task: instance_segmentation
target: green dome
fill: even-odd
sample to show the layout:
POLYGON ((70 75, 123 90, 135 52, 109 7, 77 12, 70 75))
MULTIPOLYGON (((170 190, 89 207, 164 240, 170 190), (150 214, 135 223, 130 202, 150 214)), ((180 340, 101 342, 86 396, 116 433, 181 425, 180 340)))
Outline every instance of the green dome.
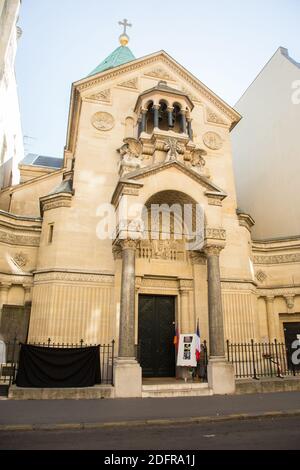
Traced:
POLYGON ((117 66, 122 65, 133 60, 135 60, 135 57, 131 51, 127 46, 120 46, 112 52, 109 56, 94 69, 88 76, 91 76, 117 66))

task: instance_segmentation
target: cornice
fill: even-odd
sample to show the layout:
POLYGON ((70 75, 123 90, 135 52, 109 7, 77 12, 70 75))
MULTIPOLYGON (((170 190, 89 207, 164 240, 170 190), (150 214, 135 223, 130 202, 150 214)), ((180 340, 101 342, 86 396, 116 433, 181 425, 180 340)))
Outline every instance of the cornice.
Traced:
POLYGON ((148 166, 141 169, 137 171, 126 174, 127 179, 135 181, 155 174, 158 172, 163 171, 169 168, 174 167, 178 169, 199 183, 199 182, 208 190, 204 193, 209 197, 219 197, 223 199, 228 196, 223 190, 210 181, 205 177, 197 173, 180 162, 175 160, 164 163, 161 163, 148 166))
POLYGON ((114 274, 108 274, 92 272, 76 271, 51 270, 49 271, 38 271, 34 273, 34 284, 51 282, 55 281, 64 282, 80 282, 100 284, 104 284, 113 285, 114 281, 114 274))

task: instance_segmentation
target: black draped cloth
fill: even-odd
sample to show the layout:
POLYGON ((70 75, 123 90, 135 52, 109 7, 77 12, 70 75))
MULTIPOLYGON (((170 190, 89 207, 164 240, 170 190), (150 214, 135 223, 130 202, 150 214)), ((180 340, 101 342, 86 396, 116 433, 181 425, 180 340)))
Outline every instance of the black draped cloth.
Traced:
POLYGON ((92 386, 101 382, 100 357, 99 346, 76 348, 55 348, 41 347, 25 344, 21 344, 18 373, 17 372, 16 383, 17 387, 36 388, 56 388, 87 387, 92 386))

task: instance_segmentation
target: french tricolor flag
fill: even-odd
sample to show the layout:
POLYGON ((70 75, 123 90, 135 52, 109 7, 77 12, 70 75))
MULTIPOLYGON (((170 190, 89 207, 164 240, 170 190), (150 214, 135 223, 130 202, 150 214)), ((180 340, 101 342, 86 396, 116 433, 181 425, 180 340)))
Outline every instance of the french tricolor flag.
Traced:
POLYGON ((197 320, 196 335, 196 346, 195 350, 196 354, 196 359, 197 363, 198 363, 200 359, 201 345, 200 335, 199 324, 199 319, 197 320))

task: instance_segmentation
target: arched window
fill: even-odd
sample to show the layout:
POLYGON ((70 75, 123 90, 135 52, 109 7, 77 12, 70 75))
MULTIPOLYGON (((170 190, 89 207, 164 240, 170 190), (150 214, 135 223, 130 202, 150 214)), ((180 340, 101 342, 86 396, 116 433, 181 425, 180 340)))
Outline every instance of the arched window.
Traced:
POLYGON ((173 130, 178 133, 181 132, 181 118, 180 114, 181 110, 181 106, 177 103, 174 103, 173 106, 173 119, 174 123, 173 130))
POLYGON ((159 103, 160 104, 159 113, 159 129, 168 131, 169 130, 168 121, 168 112, 167 110, 168 106, 166 102, 161 100, 159 103))
POLYGON ((154 116, 153 103, 152 101, 148 104, 147 108, 146 121, 146 129, 145 131, 149 134, 151 134, 153 132, 154 126, 154 116))

